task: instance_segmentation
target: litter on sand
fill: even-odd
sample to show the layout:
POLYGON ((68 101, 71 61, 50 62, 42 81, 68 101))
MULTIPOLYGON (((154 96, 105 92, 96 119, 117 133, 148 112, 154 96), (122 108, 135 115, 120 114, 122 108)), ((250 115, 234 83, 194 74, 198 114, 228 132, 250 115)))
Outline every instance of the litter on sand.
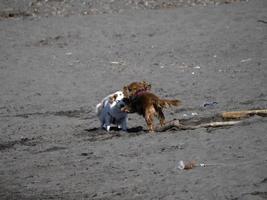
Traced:
POLYGON ((203 107, 212 107, 216 105, 217 104, 219 103, 215 101, 210 101, 212 102, 207 102, 203 104, 203 107))
POLYGON ((177 168, 181 170, 190 170, 196 167, 200 167, 215 166, 224 166, 224 164, 210 164, 202 163, 198 163, 194 160, 189 161, 185 162, 182 160, 181 159, 178 163, 177 168))
POLYGON ((241 63, 248 62, 252 60, 251 58, 246 58, 248 59, 244 59, 240 61, 241 63))
POLYGON ((178 163, 178 164, 177 168, 181 170, 189 170, 195 168, 197 165, 196 161, 193 160, 185 163, 183 160, 180 160, 178 163))
POLYGON ((65 55, 72 55, 72 52, 66 52, 65 55))
POLYGON ((113 64, 120 64, 120 62, 115 61, 113 61, 109 63, 113 64))

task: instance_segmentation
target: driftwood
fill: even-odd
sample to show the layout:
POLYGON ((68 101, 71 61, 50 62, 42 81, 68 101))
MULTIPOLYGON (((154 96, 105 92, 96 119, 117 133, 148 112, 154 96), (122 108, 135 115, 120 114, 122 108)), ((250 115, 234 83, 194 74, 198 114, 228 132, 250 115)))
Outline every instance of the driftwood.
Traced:
POLYGON ((181 129, 181 125, 182 126, 179 122, 179 120, 172 120, 174 121, 166 122, 165 125, 161 126, 157 126, 155 129, 156 132, 163 132, 170 129, 175 127, 176 128, 181 129))
POLYGON ((238 124, 243 121, 239 119, 246 118, 256 115, 264 117, 267 117, 267 109, 264 109, 260 110, 251 110, 239 111, 223 112, 219 115, 220 121, 211 122, 207 123, 201 123, 201 122, 197 125, 185 125, 180 123, 179 120, 175 120, 168 122, 163 126, 162 127, 158 126, 155 129, 156 132, 163 132, 170 129, 174 128, 178 129, 183 130, 195 129, 200 128, 217 127, 230 126, 238 124))
MULTIPOLYGON (((214 127, 212 128, 221 127, 232 126, 241 123, 243 118, 247 118, 251 116, 257 115, 263 117, 267 117, 267 109, 264 109, 260 110, 251 110, 239 111, 223 112, 217 115, 210 118, 209 120, 214 119, 218 120, 219 121, 204 123, 202 122, 207 121, 207 119, 201 119, 197 122, 195 121, 191 122, 191 126, 188 122, 188 121, 184 124, 180 123, 179 120, 175 119, 171 121, 165 123, 165 125, 161 126, 156 126, 154 130, 156 132, 163 132, 171 129, 186 130, 191 130, 201 128, 205 128, 214 127)), ((91 141, 99 140, 103 140, 110 139, 114 137, 118 137, 122 135, 119 134, 103 134, 105 135, 94 136, 91 141)), ((138 127, 136 130, 130 130, 129 128, 129 132, 138 132, 144 129, 138 127)), ((95 128, 91 130, 95 131, 95 128)))
POLYGON ((237 119, 246 118, 254 115, 258 115, 264 117, 266 117, 267 115, 267 109, 262 109, 264 110, 251 110, 239 111, 223 112, 221 115, 224 120, 233 119, 237 119))
POLYGON ((205 123, 197 125, 184 125, 179 123, 179 120, 172 120, 174 121, 167 122, 164 126, 160 127, 159 126, 155 128, 155 131, 158 132, 163 132, 172 128, 176 128, 182 130, 190 130, 200 128, 216 127, 231 126, 239 123, 242 121, 223 121, 215 122, 205 123))
POLYGON ((242 121, 224 121, 226 122, 222 121, 223 122, 219 121, 221 122, 214 122, 206 123, 194 126, 190 126, 190 127, 194 127, 194 129, 199 128, 215 127, 230 126, 240 123, 242 121))

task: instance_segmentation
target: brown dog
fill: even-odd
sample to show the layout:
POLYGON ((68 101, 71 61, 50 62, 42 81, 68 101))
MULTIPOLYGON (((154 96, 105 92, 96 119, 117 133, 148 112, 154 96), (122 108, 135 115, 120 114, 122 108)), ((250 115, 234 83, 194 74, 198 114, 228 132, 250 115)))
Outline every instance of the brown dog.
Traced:
POLYGON ((135 112, 141 115, 145 118, 148 128, 149 132, 153 132, 154 130, 153 122, 155 115, 159 120, 160 124, 162 127, 165 123, 165 117, 162 110, 170 106, 177 106, 181 105, 181 101, 177 100, 161 99, 150 91, 151 87, 151 85, 144 81, 142 82, 134 82, 126 86, 125 85, 123 90, 124 94, 128 99, 127 105, 123 108, 122 107, 122 111, 130 113, 135 113, 135 112))
POLYGON ((151 87, 151 84, 150 84, 145 81, 141 81, 143 82, 133 82, 130 84, 126 86, 124 86, 123 91, 124 97, 126 98, 130 98, 138 94, 139 93, 145 92, 146 91, 150 91, 151 87))

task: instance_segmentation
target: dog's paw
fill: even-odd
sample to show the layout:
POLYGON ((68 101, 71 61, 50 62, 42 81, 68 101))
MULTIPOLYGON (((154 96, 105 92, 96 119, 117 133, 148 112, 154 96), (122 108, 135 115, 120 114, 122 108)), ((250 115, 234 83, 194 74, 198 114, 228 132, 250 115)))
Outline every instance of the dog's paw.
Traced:
POLYGON ((104 129, 109 132, 110 130, 110 125, 108 125, 104 124, 103 126, 103 130, 104 129))

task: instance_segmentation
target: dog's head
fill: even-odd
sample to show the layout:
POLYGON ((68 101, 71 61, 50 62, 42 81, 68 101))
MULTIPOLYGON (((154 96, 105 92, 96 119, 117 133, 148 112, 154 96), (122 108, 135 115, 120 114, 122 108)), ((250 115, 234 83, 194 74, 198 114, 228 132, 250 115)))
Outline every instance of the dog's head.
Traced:
POLYGON ((126 98, 121 99, 123 100, 116 101, 116 107, 120 110, 122 111, 122 107, 123 109, 127 104, 128 100, 126 100, 126 98))
POLYGON ((122 91, 118 91, 116 92, 109 97, 109 103, 112 104, 113 102, 120 101, 124 98, 124 95, 122 91))
POLYGON ((124 98, 123 100, 124 104, 124 105, 120 107, 122 108, 120 108, 122 112, 130 113, 134 113, 135 112, 133 106, 133 101, 128 98, 124 98))
POLYGON ((123 87, 123 91, 124 97, 129 98, 135 95, 136 95, 137 92, 142 91, 149 91, 151 88, 151 84, 145 81, 141 81, 143 82, 133 82, 130 84, 123 87))
POLYGON ((125 98, 124 98, 120 100, 118 99, 116 100, 111 103, 110 102, 110 107, 112 110, 113 115, 115 113, 119 114, 117 113, 129 113, 125 110, 123 109, 127 107, 128 109, 129 99, 125 98))

